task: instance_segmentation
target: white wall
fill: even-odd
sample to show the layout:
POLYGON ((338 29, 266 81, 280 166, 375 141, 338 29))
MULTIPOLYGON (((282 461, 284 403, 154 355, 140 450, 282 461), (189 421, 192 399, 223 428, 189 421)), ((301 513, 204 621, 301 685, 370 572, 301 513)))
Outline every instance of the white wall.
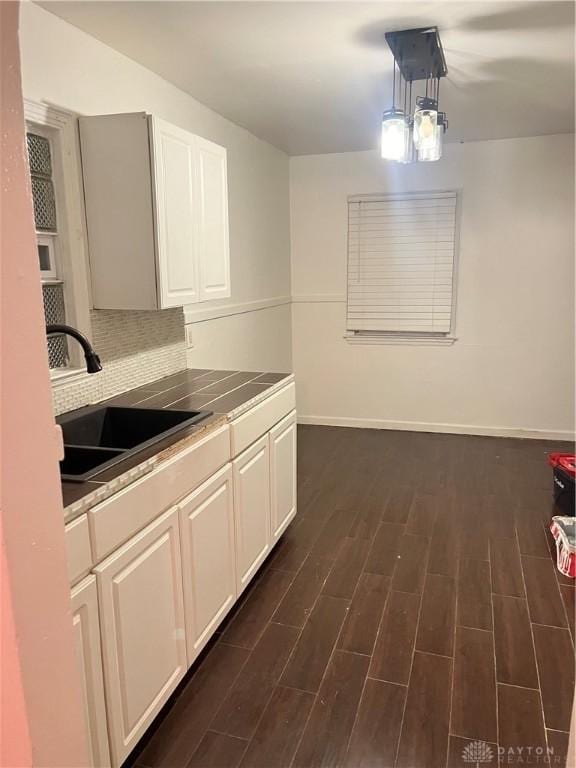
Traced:
POLYGON ((394 167, 383 162, 375 151, 290 158, 291 214, 294 368, 298 383, 298 409, 302 419, 311 422, 482 433, 569 436, 574 431, 574 136, 556 136, 445 145, 445 156, 438 163, 394 167), (352 345, 345 341, 346 201, 349 194, 430 190, 462 189, 462 201, 456 325, 457 342, 451 347, 430 346, 352 345))
POLYGON ((226 368, 254 371, 261 370, 274 371, 291 370, 285 351, 291 347, 290 302, 263 310, 238 313, 232 317, 223 317, 214 320, 195 323, 191 328, 191 342, 193 346, 188 351, 188 367, 195 367, 197 360, 210 360, 210 366, 217 369, 226 368))
MULTIPOLYGON (((235 311, 250 309, 252 303, 289 298, 290 292, 290 260, 288 156, 209 109, 150 71, 34 4, 22 3, 20 31, 24 96, 84 115, 137 111, 147 111, 226 147, 228 151, 229 204, 232 298, 216 305, 234 305, 235 311)), ((261 362, 251 340, 242 332, 246 324, 236 313, 217 320, 205 321, 196 336, 201 339, 207 332, 213 342, 198 344, 188 352, 189 364, 196 367, 213 366, 217 362, 235 368, 269 368, 272 359, 279 370, 291 369, 290 307, 287 303, 280 312, 276 309, 259 310, 248 325, 260 342, 261 362), (235 339, 229 363, 220 354, 219 336, 228 349, 230 339, 235 339), (269 333, 270 323, 278 329, 277 339, 269 333)), ((186 312, 187 322, 194 322, 194 311, 186 312)), ((215 306, 215 302, 207 302, 202 308, 215 306)))
POLYGON ((288 157, 207 108, 151 72, 37 6, 27 3, 22 5, 21 38, 24 93, 29 98, 83 114, 145 110, 224 145, 228 148, 232 274, 232 298, 207 317, 204 308, 186 311, 187 322, 193 322, 188 365, 258 369, 290 369, 290 241, 292 237, 293 349, 301 415, 315 421, 516 434, 523 431, 561 436, 573 430, 573 136, 559 136, 446 145, 444 158, 437 164, 392 168, 371 152, 299 157, 290 159, 290 201, 288 194, 288 157), (351 346, 343 340, 346 255, 346 199, 348 194, 462 188, 463 192, 461 243, 458 283, 457 342, 453 347, 351 346))

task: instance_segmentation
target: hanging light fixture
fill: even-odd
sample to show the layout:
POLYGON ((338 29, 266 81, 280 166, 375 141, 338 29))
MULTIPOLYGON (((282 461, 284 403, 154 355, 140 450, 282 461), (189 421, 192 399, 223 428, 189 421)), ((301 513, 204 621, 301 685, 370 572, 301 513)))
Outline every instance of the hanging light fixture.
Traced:
POLYGON ((384 113, 382 127, 382 158, 402 162, 410 162, 414 159, 426 162, 438 160, 441 156, 443 135, 447 127, 446 115, 438 110, 440 79, 448 74, 437 27, 387 33, 385 37, 394 56, 392 108, 384 113), (412 117, 412 82, 425 80, 425 94, 416 97, 415 111, 412 117), (396 95, 403 88, 403 109, 396 106, 396 95))
MULTIPOLYGON (((410 151, 410 117, 406 114, 405 110, 396 106, 396 82, 397 78, 396 73, 396 63, 394 60, 393 77, 393 89, 392 108, 384 112, 382 120, 381 147, 381 155, 383 159, 392 160, 400 162, 406 162, 410 151)), ((400 81, 400 73, 398 78, 400 81)))
POLYGON ((383 113, 381 144, 381 154, 383 159, 393 160, 401 162, 406 160, 408 153, 410 141, 410 130, 409 123, 403 111, 396 109, 391 109, 383 113))

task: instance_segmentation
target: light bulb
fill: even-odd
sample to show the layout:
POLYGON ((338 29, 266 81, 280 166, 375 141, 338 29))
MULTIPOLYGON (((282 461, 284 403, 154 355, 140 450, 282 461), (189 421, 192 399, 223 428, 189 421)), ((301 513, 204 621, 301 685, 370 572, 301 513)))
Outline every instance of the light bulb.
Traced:
POLYGON ((419 129, 422 140, 426 140, 431 138, 434 133, 434 125, 431 118, 429 114, 424 113, 420 125, 420 129, 419 129))
POLYGON ((442 155, 442 142, 443 126, 439 124, 435 127, 433 138, 433 142, 428 142, 420 147, 417 152, 418 161, 425 162, 438 161, 442 155))
POLYGON ((433 149, 436 142, 436 132, 438 124, 438 114, 435 102, 429 99, 422 98, 421 101, 414 114, 413 129, 413 138, 414 144, 417 150, 424 149, 433 149))
POLYGON ((381 155, 383 159, 405 162, 408 158, 409 138, 409 128, 404 115, 398 111, 391 111, 384 114, 382 125, 381 150, 381 155))

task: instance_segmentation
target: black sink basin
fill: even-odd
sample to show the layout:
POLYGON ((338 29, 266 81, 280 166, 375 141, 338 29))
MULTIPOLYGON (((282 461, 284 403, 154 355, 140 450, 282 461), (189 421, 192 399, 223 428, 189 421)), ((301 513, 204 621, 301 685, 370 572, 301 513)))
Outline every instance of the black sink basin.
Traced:
POLYGON ((60 463, 61 476, 71 476, 75 479, 84 479, 84 476, 91 476, 97 471, 102 471, 103 465, 110 466, 118 459, 123 458, 126 452, 123 450, 117 450, 105 448, 84 447, 65 445, 65 453, 64 458, 60 463))
POLYGON ((61 416, 57 420, 62 429, 65 447, 65 458, 60 463, 61 477, 67 480, 84 481, 124 459, 183 429, 200 422, 213 412, 207 411, 184 411, 125 407, 103 406, 86 408, 61 416))

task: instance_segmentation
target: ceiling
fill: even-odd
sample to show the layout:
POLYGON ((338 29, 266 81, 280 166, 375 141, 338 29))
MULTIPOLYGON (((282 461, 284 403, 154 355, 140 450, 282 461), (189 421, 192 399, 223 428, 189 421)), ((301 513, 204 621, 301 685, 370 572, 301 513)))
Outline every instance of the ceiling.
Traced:
POLYGON ((70 2, 43 2, 43 7, 162 76, 206 105, 291 155, 372 149, 378 145, 381 112, 390 106, 392 58, 383 38, 385 31, 436 24, 440 30, 449 72, 441 87, 441 107, 449 115, 448 141, 467 141, 570 132, 574 131, 574 4, 570 2, 348 2, 153 2, 82 1, 70 2))

